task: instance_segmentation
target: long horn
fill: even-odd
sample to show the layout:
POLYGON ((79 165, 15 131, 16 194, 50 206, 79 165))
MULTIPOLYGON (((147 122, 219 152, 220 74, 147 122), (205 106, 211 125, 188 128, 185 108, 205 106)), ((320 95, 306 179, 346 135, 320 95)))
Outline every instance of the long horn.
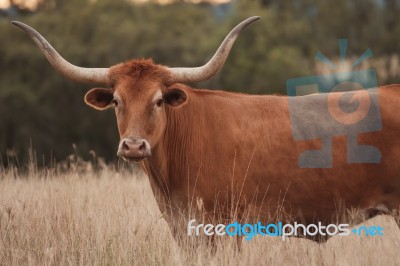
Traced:
POLYGON ((77 82, 86 83, 91 83, 109 85, 108 76, 108 68, 85 68, 76 66, 72 64, 67 61, 61 56, 58 53, 48 42, 45 38, 34 29, 27 25, 18 21, 12 21, 12 23, 25 31, 30 36, 40 49, 52 66, 60 73, 67 78, 77 82))
POLYGON ((186 82, 198 82, 207 80, 211 78, 221 69, 224 64, 235 41, 239 35, 240 31, 247 26, 260 18, 257 16, 253 16, 243 21, 239 24, 227 35, 214 55, 209 62, 204 65, 200 67, 188 68, 168 68, 171 72, 172 76, 172 80, 174 83, 179 82, 185 83, 186 82))

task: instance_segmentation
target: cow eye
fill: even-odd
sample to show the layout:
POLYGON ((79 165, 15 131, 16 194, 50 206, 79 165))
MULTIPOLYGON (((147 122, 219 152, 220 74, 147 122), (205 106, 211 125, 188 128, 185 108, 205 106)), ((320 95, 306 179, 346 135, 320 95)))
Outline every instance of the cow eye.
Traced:
POLYGON ((118 101, 114 98, 111 102, 111 104, 115 107, 119 106, 118 105, 118 101))
POLYGON ((163 101, 164 100, 160 99, 156 101, 156 105, 157 107, 161 107, 162 103, 163 105, 163 101))

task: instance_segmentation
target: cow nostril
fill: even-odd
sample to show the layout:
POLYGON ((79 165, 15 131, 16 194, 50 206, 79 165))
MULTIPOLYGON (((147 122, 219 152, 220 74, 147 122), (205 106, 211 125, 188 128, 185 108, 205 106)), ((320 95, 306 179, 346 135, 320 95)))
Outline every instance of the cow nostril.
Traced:
POLYGON ((125 141, 123 141, 122 146, 122 150, 129 151, 129 145, 127 145, 125 141))
POLYGON ((144 152, 146 150, 146 146, 145 141, 142 141, 141 145, 139 147, 139 151, 144 152))

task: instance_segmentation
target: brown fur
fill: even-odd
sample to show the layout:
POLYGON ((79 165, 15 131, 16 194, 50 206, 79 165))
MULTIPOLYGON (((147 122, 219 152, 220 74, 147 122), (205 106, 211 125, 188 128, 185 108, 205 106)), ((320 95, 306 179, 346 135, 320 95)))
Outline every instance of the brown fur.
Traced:
POLYGON ((143 75, 150 79, 155 80, 159 80, 166 84, 171 84, 171 76, 166 67, 159 65, 154 64, 151 59, 143 59, 141 60, 132 60, 122 63, 116 65, 111 68, 109 72, 109 79, 112 87, 114 87, 118 82, 125 78, 130 77, 128 78, 138 81, 143 75))
POLYGON ((324 223, 336 222, 336 215, 343 203, 348 208, 372 209, 382 204, 391 210, 400 207, 400 137, 400 118, 397 111, 400 105, 400 86, 396 84, 378 88, 383 131, 359 135, 359 143, 373 145, 379 148, 382 154, 382 162, 378 164, 346 164, 346 136, 333 137, 333 167, 325 169, 303 169, 298 167, 298 156, 303 150, 320 148, 320 140, 296 142, 292 136, 287 96, 257 96, 219 91, 199 90, 179 84, 169 84, 171 78, 166 68, 154 64, 150 61, 131 61, 111 68, 110 79, 114 81, 114 88, 124 105, 123 111, 116 111, 120 137, 139 136, 151 142, 152 156, 140 163, 148 176, 159 206, 172 229, 183 214, 183 222, 177 233, 185 234, 185 223, 202 208, 210 221, 216 217, 230 219, 233 214, 241 219, 247 210, 251 221, 271 219, 290 219, 308 224, 320 221, 324 223), (160 111, 154 111, 150 101, 157 90, 167 93, 173 88, 183 91, 187 96, 187 101, 177 107, 165 104, 160 111))

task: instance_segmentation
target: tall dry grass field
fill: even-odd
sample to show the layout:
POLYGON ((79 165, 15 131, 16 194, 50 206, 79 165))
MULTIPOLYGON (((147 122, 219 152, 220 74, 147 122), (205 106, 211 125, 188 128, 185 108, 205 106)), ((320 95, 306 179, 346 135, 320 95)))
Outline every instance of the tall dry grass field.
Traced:
POLYGON ((228 239, 217 242, 217 248, 213 250, 209 245, 190 245, 198 239, 187 238, 187 243, 180 247, 174 241, 153 197, 147 178, 136 171, 115 170, 106 166, 98 171, 87 170, 51 171, 38 171, 33 168, 26 174, 20 174, 14 169, 0 169, 0 265, 7 265, 295 265, 400 265, 400 232, 393 218, 386 216, 380 216, 366 222, 367 225, 381 225, 384 229, 384 236, 378 237, 335 236, 322 245, 305 239, 293 238, 283 241, 279 238, 258 236, 250 241, 243 241, 241 251, 237 250, 235 241, 228 239))

